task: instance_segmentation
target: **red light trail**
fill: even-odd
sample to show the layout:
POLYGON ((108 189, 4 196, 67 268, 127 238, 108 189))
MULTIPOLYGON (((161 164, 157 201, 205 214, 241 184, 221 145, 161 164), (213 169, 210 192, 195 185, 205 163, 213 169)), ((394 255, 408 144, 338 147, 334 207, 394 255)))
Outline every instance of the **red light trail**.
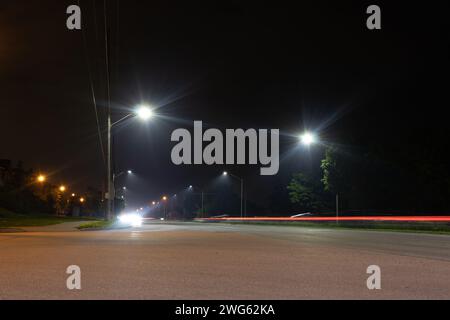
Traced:
POLYGON ((285 217, 249 217, 245 218, 235 217, 202 218, 199 218, 195 220, 218 221, 392 221, 415 222, 450 222, 450 216, 354 216, 352 217, 285 217))

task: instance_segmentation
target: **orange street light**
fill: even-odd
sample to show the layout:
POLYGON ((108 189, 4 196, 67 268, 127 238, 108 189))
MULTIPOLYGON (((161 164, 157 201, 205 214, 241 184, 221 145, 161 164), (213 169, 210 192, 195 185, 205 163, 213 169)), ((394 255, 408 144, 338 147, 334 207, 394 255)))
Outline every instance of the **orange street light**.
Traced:
POLYGON ((66 187, 63 185, 62 184, 59 188, 59 191, 63 192, 66 191, 66 187))
POLYGON ((41 183, 46 181, 46 176, 45 176, 41 174, 39 176, 38 174, 37 181, 41 183))
POLYGON ((74 193, 72 193, 71 196, 74 197, 77 195, 74 193))
POLYGON ((80 199, 81 204, 82 203, 86 202, 85 201, 85 200, 82 196, 80 199))

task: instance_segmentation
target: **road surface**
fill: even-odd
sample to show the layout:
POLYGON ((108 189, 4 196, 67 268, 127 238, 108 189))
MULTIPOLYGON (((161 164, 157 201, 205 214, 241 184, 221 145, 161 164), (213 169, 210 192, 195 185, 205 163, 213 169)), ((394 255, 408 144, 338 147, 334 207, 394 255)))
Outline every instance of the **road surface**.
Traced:
POLYGON ((136 228, 107 231, 81 231, 59 228, 36 230, 29 232, 0 234, 0 299, 422 299, 450 299, 450 236, 405 233, 270 226, 187 223, 181 224, 153 223, 136 228), (68 290, 66 286, 66 269, 70 264, 81 267, 81 290, 68 290), (369 276, 366 272, 368 265, 378 265, 381 269, 381 290, 369 290, 365 282, 369 276))

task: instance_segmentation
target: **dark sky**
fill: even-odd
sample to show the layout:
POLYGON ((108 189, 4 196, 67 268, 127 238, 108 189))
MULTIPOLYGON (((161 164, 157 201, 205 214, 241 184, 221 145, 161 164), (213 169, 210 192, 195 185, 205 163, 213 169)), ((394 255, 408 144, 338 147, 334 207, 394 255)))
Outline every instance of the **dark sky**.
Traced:
MULTIPOLYGON (((449 44, 447 11, 440 5, 427 2, 418 6, 406 1, 375 2, 299 1, 296 5, 274 2, 266 6, 261 2, 225 1, 219 2, 107 0, 110 35, 111 100, 116 120, 139 103, 146 102, 156 107, 161 116, 146 125, 133 118, 115 131, 115 163, 117 172, 131 167, 136 174, 122 179, 118 185, 127 184, 130 205, 140 205, 167 193, 174 193, 190 184, 208 185, 225 169, 245 177, 248 182, 249 197, 260 198, 276 185, 285 185, 290 175, 301 168, 318 167, 323 147, 308 151, 297 146, 296 135, 306 128, 317 130, 324 142, 350 148, 396 140, 400 148, 412 133, 422 132, 436 143, 447 143, 448 127, 445 111, 448 107, 449 44), (215 128, 278 128, 282 131, 280 173, 274 177, 259 177, 259 166, 232 167, 176 166, 170 162, 170 132, 181 127, 191 129, 193 120, 200 120, 215 128), (382 30, 370 31, 365 27, 368 4, 379 4, 382 11, 382 30)), ((0 7, 0 133, 1 141, 0 158, 24 160, 26 166, 52 173, 51 180, 56 183, 64 182, 76 190, 83 190, 89 185, 101 188, 105 172, 100 150, 84 46, 85 42, 102 126, 106 124, 105 69, 103 19, 103 1, 81 0, 84 41, 81 31, 70 31, 65 28, 66 7, 78 1, 42 0, 2 0, 0 7)))

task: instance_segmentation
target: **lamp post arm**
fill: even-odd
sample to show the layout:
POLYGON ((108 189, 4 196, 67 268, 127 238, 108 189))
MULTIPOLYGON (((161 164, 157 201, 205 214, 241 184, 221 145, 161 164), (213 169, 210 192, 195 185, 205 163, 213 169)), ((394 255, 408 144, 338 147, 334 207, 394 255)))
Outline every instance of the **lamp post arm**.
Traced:
POLYGON ((228 173, 229 175, 236 179, 237 179, 242 182, 243 180, 243 179, 231 173, 228 173))
POLYGON ((117 174, 113 174, 113 177, 114 179, 124 174, 126 172, 123 171, 117 174))
POLYGON ((114 126, 129 118, 132 117, 137 116, 133 113, 131 113, 127 115, 116 121, 111 124, 111 127, 115 127, 114 126))

